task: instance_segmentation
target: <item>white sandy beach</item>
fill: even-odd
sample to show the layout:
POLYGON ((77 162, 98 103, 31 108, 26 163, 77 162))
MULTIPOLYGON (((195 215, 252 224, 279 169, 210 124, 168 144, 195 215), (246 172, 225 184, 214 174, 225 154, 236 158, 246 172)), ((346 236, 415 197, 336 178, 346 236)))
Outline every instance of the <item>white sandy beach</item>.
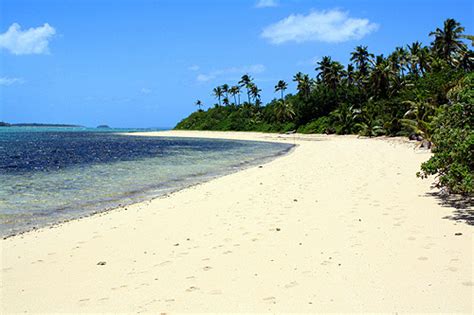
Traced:
POLYGON ((398 139, 364 139, 351 136, 312 136, 225 132, 154 132, 158 136, 191 136, 290 142, 298 145, 292 152, 268 163, 215 179, 157 199, 1 240, 1 313, 32 312, 287 312, 473 312, 474 290, 473 267, 473 226, 456 219, 456 209, 442 204, 432 193, 432 179, 422 180, 415 176, 421 163, 429 158, 430 152, 414 149, 414 144, 398 139))

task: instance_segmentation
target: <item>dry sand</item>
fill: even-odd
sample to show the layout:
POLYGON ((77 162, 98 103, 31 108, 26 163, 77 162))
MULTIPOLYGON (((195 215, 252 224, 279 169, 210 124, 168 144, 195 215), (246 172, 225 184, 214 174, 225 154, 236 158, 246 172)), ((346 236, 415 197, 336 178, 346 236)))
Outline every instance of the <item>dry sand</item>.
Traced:
POLYGON ((430 157, 428 152, 414 149, 412 144, 399 140, 359 139, 355 137, 315 136, 285 136, 251 133, 173 132, 158 133, 162 135, 192 136, 294 142, 299 145, 291 153, 259 167, 254 167, 147 202, 2 240, 1 289, 2 312, 332 312, 473 312, 473 226, 456 219, 456 209, 440 204, 440 200, 430 194, 431 180, 420 180, 414 176, 421 162, 430 157))

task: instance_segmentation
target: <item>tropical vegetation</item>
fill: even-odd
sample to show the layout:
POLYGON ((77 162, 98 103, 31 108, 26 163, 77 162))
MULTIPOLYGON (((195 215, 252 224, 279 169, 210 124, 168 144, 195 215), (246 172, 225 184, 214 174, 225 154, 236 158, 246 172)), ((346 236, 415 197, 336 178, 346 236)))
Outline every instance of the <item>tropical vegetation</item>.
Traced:
POLYGON ((413 139, 423 140, 433 151, 434 155, 429 161, 423 164, 419 176, 438 175, 437 185, 455 193, 472 194, 474 182, 473 87, 474 54, 466 42, 472 47, 473 36, 464 34, 465 29, 455 19, 447 19, 442 26, 429 34, 432 40, 428 47, 417 41, 403 47, 397 47, 388 55, 373 55, 366 46, 358 45, 350 55, 350 63, 346 66, 328 56, 322 57, 315 69, 315 75, 297 72, 292 79, 296 86, 296 94, 285 94, 289 83, 281 79, 274 85, 279 97, 264 105, 261 100, 260 89, 250 75, 246 74, 234 85, 223 84, 214 88, 213 93, 217 102, 205 111, 201 109, 202 101, 196 101, 198 110, 177 124, 176 129, 211 130, 231 130, 277 132, 295 131, 305 133, 359 134, 363 136, 408 136, 413 139))

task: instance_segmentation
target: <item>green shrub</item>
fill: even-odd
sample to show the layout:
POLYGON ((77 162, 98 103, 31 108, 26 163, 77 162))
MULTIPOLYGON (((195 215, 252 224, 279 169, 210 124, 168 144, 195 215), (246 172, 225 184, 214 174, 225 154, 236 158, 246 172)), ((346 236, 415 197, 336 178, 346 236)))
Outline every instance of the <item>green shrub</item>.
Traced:
POLYGON ((312 133, 317 133, 321 134, 327 132, 329 127, 330 127, 330 118, 326 116, 323 116, 312 121, 307 124, 302 126, 298 128, 298 132, 301 133, 307 134, 312 133))
POLYGON ((474 192, 474 101, 473 93, 474 85, 474 74, 471 73, 462 80, 459 85, 455 87, 449 98, 457 103, 443 106, 434 121, 434 133, 432 138, 434 146, 433 151, 434 155, 426 162, 422 164, 421 171, 417 175, 425 179, 428 175, 437 175, 438 179, 437 184, 438 187, 445 187, 450 193, 471 194, 474 192))

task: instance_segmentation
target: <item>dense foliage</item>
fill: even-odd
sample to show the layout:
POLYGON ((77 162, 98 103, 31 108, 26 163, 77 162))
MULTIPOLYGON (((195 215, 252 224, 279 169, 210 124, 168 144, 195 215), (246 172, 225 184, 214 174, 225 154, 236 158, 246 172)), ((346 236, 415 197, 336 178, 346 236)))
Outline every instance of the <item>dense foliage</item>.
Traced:
POLYGON ((423 46, 419 41, 405 47, 398 47, 388 56, 371 54, 366 46, 357 46, 351 54, 351 63, 346 66, 328 56, 323 57, 317 64, 315 77, 299 72, 291 79, 296 83, 297 93, 285 95, 288 84, 281 79, 275 86, 275 92, 279 92, 280 97, 263 106, 260 96, 261 91, 247 73, 234 85, 223 84, 212 91, 218 102, 205 111, 201 110, 202 101, 196 101, 198 110, 177 124, 176 129, 213 130, 231 130, 277 132, 295 130, 302 133, 320 133, 359 134, 365 136, 410 136, 434 143, 434 157, 422 167, 421 177, 438 173, 440 186, 445 186, 452 192, 473 193, 472 136, 472 73, 474 65, 474 54, 462 40, 472 38, 463 34, 464 28, 453 19, 447 19, 442 28, 429 33, 434 38, 430 46, 423 46))
POLYGON ((474 191, 474 75, 472 72, 462 80, 449 94, 450 103, 442 107, 433 122, 433 127, 434 131, 432 139, 435 145, 433 150, 434 154, 428 161, 422 164, 422 170, 418 176, 425 177, 428 175, 438 174, 439 179, 438 186, 446 187, 452 192, 457 193, 472 194, 474 191))

